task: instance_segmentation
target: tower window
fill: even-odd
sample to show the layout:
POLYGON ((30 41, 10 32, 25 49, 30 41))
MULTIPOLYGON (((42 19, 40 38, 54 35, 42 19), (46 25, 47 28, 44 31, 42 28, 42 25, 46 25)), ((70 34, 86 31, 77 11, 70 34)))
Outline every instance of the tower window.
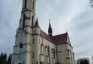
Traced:
POLYGON ((23 44, 21 42, 19 46, 21 48, 23 48, 23 44))
POLYGON ((33 5, 32 9, 34 10, 34 0, 33 1, 33 5))
POLYGON ((25 0, 24 8, 26 8, 27 0, 25 0))
POLYGON ((25 25, 25 15, 24 13, 23 20, 23 28, 25 25))
POLYGON ((34 51, 32 54, 32 58, 34 58, 34 51))
POLYGON ((33 45, 34 43, 34 38, 33 40, 33 45))
POLYGON ((32 16, 32 28, 33 26, 34 20, 34 16, 32 16))

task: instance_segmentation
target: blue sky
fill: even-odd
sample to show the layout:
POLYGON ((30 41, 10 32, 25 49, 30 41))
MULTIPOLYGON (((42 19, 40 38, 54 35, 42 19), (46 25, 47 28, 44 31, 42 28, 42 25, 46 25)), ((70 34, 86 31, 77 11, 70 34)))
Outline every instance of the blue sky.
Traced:
MULTIPOLYGON (((36 9, 36 17, 38 17, 39 23, 40 26, 42 30, 43 30, 47 33, 49 21, 50 18, 51 20, 51 22, 53 30, 53 35, 62 34, 60 33, 65 33, 67 31, 69 34, 70 39, 74 50, 76 59, 84 57, 91 57, 93 54, 92 47, 93 49, 93 7, 92 9, 89 5, 89 0, 37 0, 36 9)), ((15 39, 16 29, 18 28, 19 24, 20 17, 21 13, 22 1, 20 0, 0 0, 0 53, 3 52, 5 52, 9 54, 12 53, 14 44, 15 43, 15 39)))

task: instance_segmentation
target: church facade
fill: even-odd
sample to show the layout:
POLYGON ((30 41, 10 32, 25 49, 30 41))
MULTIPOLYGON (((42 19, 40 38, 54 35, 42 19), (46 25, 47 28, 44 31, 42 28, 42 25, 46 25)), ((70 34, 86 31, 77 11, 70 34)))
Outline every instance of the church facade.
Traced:
POLYGON ((68 33, 67 32, 63 34, 53 36, 52 33, 53 32, 52 29, 51 25, 49 22, 48 34, 47 34, 39 27, 38 18, 35 20, 36 13, 35 12, 36 4, 36 0, 23 0, 22 10, 21 14, 21 18, 19 22, 19 27, 16 32, 15 40, 15 44, 13 48, 13 51, 11 64, 75 64, 75 59, 72 45, 71 44, 68 33))

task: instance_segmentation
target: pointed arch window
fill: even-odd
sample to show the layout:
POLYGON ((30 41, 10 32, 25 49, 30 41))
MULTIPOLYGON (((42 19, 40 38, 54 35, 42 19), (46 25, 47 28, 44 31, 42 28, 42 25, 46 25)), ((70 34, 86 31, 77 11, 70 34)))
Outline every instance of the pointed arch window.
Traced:
POLYGON ((48 50, 47 48, 48 51, 49 61, 50 63, 50 47, 48 45, 48 50))
POLYGON ((34 51, 32 54, 32 58, 34 58, 34 51))
POLYGON ((33 40, 33 45, 34 43, 34 38, 33 40))
POLYGON ((44 59, 45 62, 45 47, 43 45, 43 49, 44 59))
POLYGON ((32 9, 34 10, 34 4, 35 4, 34 0, 33 1, 33 5, 32 9))
POLYGON ((25 25, 25 15, 24 13, 23 20, 23 28, 25 25))
POLYGON ((42 45, 40 48, 40 49, 42 55, 42 45))
POLYGON ((25 0, 24 8, 26 8, 27 0, 25 0))
POLYGON ((34 16, 32 16, 32 27, 35 25, 33 24, 34 22, 34 16))
POLYGON ((53 49, 53 55, 55 59, 55 49, 53 49))

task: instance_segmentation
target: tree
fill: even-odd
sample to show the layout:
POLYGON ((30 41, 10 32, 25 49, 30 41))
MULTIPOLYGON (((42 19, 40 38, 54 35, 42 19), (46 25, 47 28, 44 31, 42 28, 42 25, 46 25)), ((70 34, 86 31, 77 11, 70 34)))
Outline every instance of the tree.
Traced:
POLYGON ((11 57, 12 59, 11 53, 9 56, 6 64, 11 64, 11 57))
POLYGON ((2 59, 3 63, 4 64, 6 64, 7 60, 7 55, 6 52, 3 56, 3 61, 2 59))
POLYGON ((11 64, 11 53, 8 58, 7 60, 7 54, 5 53, 6 54, 1 53, 0 56, 0 64, 11 64))
POLYGON ((93 0, 90 0, 90 6, 93 7, 93 0))
POLYGON ((90 64, 89 61, 89 59, 88 58, 84 58, 82 59, 78 59, 77 64, 90 64))
POLYGON ((1 53, 0 58, 0 64, 6 64, 7 60, 7 54, 5 53, 6 54, 1 53))

